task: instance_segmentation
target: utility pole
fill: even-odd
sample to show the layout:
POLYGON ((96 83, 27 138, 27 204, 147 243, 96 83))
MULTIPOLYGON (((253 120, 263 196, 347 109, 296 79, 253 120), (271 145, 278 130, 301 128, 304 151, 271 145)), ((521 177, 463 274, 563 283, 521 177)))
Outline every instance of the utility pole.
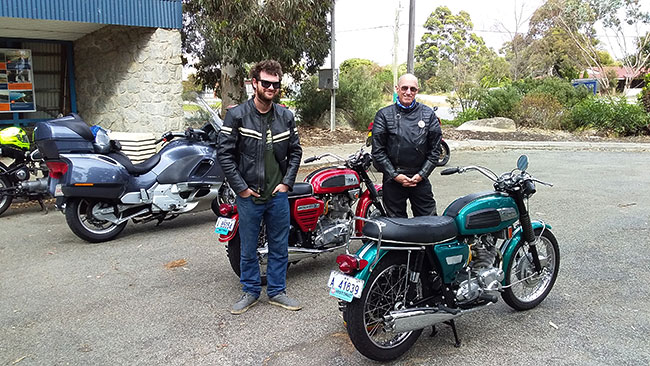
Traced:
MULTIPOLYGON (((336 69, 335 58, 335 0, 332 0, 331 15, 331 66, 333 81, 335 76, 334 74, 336 69)), ((336 115, 335 111, 336 105, 335 98, 336 100, 336 90, 333 84, 331 91, 330 122, 330 130, 333 132, 335 129, 335 121, 336 115)))
POLYGON ((412 74, 414 71, 414 39, 415 17, 415 0, 410 0, 409 15, 409 23, 408 44, 407 67, 407 72, 412 74))
POLYGON ((392 66, 393 80, 393 87, 394 85, 393 94, 393 102, 396 102, 397 98, 396 88, 398 81, 398 57, 399 35, 399 25, 401 6, 401 1, 398 1, 398 6, 395 12, 394 38, 393 53, 393 62, 392 66))

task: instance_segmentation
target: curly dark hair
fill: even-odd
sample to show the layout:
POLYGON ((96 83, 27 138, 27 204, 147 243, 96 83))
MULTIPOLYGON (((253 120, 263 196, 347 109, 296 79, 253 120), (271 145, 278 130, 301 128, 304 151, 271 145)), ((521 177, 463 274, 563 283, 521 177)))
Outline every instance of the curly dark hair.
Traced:
POLYGON ((261 70, 269 74, 278 76, 279 79, 281 79, 283 74, 281 65, 278 61, 274 60, 264 60, 257 63, 251 68, 250 73, 250 77, 255 79, 259 81, 261 70))

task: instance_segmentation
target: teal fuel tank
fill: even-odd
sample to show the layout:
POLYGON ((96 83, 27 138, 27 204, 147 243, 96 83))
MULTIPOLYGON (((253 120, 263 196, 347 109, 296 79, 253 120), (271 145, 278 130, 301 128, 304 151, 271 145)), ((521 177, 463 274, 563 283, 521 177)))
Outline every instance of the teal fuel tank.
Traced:
POLYGON ((460 235, 473 235, 494 232, 502 230, 514 224, 519 219, 519 212, 514 199, 505 193, 491 191, 472 194, 458 198, 448 206, 443 215, 449 216, 454 218, 460 235))

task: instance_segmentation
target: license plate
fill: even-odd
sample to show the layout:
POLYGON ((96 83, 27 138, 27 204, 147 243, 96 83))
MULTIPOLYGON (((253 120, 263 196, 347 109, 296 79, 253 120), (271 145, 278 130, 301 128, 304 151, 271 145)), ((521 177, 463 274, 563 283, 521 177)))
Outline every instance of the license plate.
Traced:
POLYGON ((215 233, 225 235, 232 231, 235 225, 236 221, 235 219, 223 217, 219 217, 216 223, 215 228, 215 233))
POLYGON ((62 191, 62 184, 56 184, 55 188, 55 192, 54 196, 57 197, 65 196, 64 195, 62 191))
POLYGON ((344 301, 351 302, 355 296, 360 299, 364 284, 364 281, 351 276, 346 275, 338 271, 333 270, 331 273, 329 278, 328 285, 330 288, 330 295, 344 301))

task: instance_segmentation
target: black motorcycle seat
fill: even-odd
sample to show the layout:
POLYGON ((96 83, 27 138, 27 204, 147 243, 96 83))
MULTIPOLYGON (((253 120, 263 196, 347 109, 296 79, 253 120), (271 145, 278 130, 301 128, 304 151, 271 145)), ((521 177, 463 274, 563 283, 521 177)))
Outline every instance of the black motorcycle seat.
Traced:
POLYGON ((312 195, 312 185, 309 183, 301 182, 297 182, 296 184, 295 182, 292 190, 288 192, 288 197, 303 196, 308 195, 312 195))
POLYGON ((112 152, 107 155, 112 158, 124 166, 129 173, 136 176, 141 175, 150 171, 161 160, 160 154, 155 154, 143 162, 138 164, 133 164, 127 156, 120 152, 112 152))
MULTIPOLYGON (((382 230, 382 240, 388 240, 398 242, 429 244, 441 242, 455 238, 458 233, 456 224, 454 218, 447 216, 421 216, 412 218, 396 218, 382 217, 375 219, 386 225, 382 230)), ((379 235, 379 230, 377 225, 366 222, 363 226, 363 235, 373 239, 378 239, 379 235)))

